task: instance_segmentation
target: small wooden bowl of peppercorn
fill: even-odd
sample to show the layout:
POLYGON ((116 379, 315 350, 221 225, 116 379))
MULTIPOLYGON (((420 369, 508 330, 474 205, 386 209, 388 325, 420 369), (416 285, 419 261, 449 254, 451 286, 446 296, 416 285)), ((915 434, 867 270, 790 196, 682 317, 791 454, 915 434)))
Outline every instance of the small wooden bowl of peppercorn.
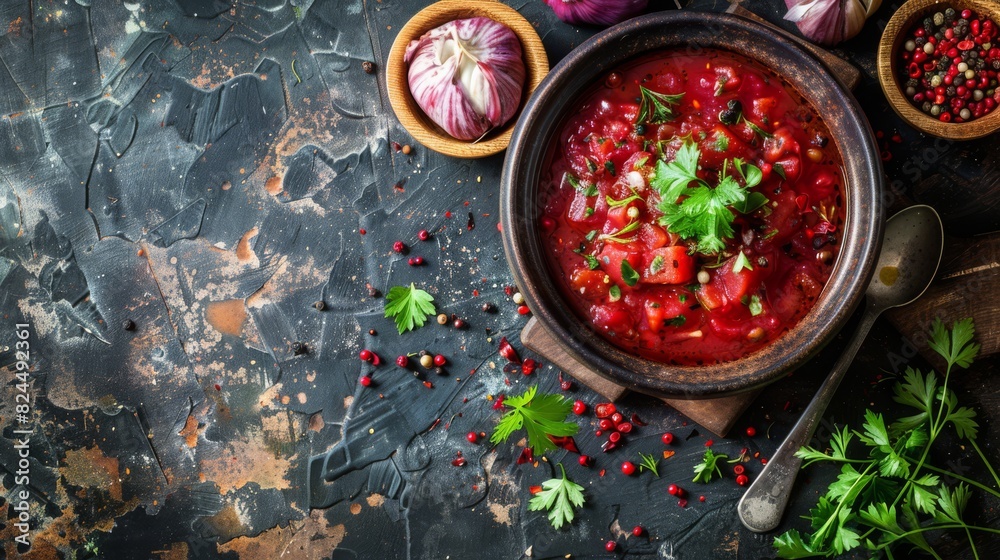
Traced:
POLYGON ((882 88, 893 110, 910 125, 930 135, 953 140, 970 140, 986 136, 1000 130, 1000 89, 997 84, 1000 65, 1000 7, 994 0, 964 0, 953 2, 937 0, 910 0, 897 10, 885 27, 878 50, 877 69, 882 88))
POLYGON ((497 1, 440 0, 418 12, 401 28, 393 43, 386 64, 386 84, 390 104, 403 127, 424 147, 448 156, 469 159, 483 158, 501 152, 507 148, 521 108, 549 71, 548 58, 540 38, 531 23, 512 8, 497 1), (403 60, 407 46, 431 30, 451 21, 485 16, 510 28, 520 42, 525 70, 525 78, 517 112, 502 126, 489 132, 481 139, 473 141, 457 139, 435 124, 422 110, 411 93, 408 78, 408 64, 403 60))

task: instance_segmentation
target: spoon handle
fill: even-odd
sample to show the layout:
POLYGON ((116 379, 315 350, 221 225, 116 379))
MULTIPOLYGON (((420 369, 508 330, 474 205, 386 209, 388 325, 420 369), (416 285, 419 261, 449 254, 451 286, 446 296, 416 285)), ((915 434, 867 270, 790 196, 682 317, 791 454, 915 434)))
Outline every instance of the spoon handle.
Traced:
POLYGON ((839 385, 871 327, 882 310, 868 304, 853 337, 810 403, 776 452, 769 458, 766 466, 746 492, 737 506, 738 514, 744 526, 755 532, 766 532, 776 528, 781 520, 802 461, 795 453, 812 438, 822 416, 836 392, 839 385))

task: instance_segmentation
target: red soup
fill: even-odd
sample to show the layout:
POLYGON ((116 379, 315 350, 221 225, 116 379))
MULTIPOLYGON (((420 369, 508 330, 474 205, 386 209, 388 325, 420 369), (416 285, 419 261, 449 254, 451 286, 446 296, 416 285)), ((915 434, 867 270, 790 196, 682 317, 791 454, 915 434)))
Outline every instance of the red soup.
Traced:
POLYGON ((586 96, 564 124, 546 164, 541 193, 544 214, 539 223, 551 266, 574 310, 615 346, 653 360, 680 365, 708 364, 740 358, 775 339, 790 328, 811 308, 828 278, 839 247, 842 168, 839 151, 818 114, 780 76, 750 60, 726 51, 704 51, 697 55, 668 51, 633 62, 611 73, 586 96))

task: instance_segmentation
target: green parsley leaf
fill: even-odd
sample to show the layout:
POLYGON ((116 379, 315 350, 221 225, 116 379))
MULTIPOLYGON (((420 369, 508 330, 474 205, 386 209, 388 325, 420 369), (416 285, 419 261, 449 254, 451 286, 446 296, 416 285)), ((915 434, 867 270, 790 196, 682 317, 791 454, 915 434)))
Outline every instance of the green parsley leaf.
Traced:
POLYGON ((609 301, 614 302, 619 301, 621 297, 621 292, 620 287, 616 285, 612 285, 609 289, 609 301))
POLYGON ((580 429, 576 423, 565 421, 572 408, 572 402, 558 394, 537 393, 537 386, 530 386, 521 396, 507 397, 503 402, 503 406, 508 409, 494 430, 490 441, 495 444, 507 440, 513 432, 523 428, 527 434, 529 443, 534 453, 540 455, 546 451, 558 448, 548 436, 561 437, 574 435, 580 429))
POLYGON ((585 158, 585 162, 588 169, 591 173, 593 173, 597 171, 597 165, 591 159, 587 158, 585 158))
POLYGON ((726 152, 729 148, 729 137, 723 134, 718 134, 715 141, 715 146, 716 151, 721 152, 726 152))
POLYGON ((436 310, 433 303, 434 299, 430 294, 411 283, 410 287, 400 286, 392 287, 386 295, 384 317, 389 318, 394 318, 399 334, 415 329, 424 325, 427 317, 435 314, 436 310))
POLYGON ((774 546, 779 558, 796 559, 824 556, 824 554, 813 551, 812 547, 804 541, 801 534, 796 529, 792 529, 774 539, 774 546))
POLYGON ((964 368, 968 368, 980 349, 979 343, 972 343, 975 331, 971 317, 953 324, 950 334, 938 317, 932 325, 931 339, 929 343, 930 347, 947 361, 949 370, 954 365, 964 368))
POLYGON ((685 315, 681 314, 667 321, 666 323, 668 326, 679 327, 683 326, 687 320, 685 315))
POLYGON ((585 217, 589 217, 593 215, 595 211, 596 210, 592 207, 586 207, 584 211, 584 213, 585 217))
POLYGON ((785 171, 783 165, 779 163, 775 163, 772 168, 774 172, 778 174, 782 179, 787 180, 786 172, 785 171))
POLYGON ((677 152, 674 160, 669 163, 659 162, 649 184, 659 192, 661 199, 659 209, 663 215, 660 220, 670 231, 686 239, 693 238, 697 240, 697 251, 706 254, 716 254, 726 247, 724 240, 733 237, 732 223, 735 217, 729 206, 746 207, 746 190, 731 176, 722 176, 718 184, 713 188, 697 177, 698 161, 701 153, 694 143, 686 142, 677 152), (693 188, 691 182, 697 183, 693 188))
POLYGON ((751 295, 748 305, 749 310, 752 316, 757 316, 763 314, 763 309, 761 301, 758 295, 751 295))
POLYGON ((604 162, 604 166, 608 173, 613 177, 617 175, 615 166, 613 162, 609 160, 604 162))
POLYGON ((707 448, 701 462, 694 467, 695 476, 693 480, 695 482, 709 483, 715 475, 722 476, 721 470, 718 464, 719 461, 728 459, 727 455, 714 453, 711 448, 707 448))
POLYGON ((579 181, 575 176, 570 173, 566 172, 564 176, 565 181, 569 183, 572 188, 579 190, 581 185, 579 181))
POLYGON ((621 273, 623 281, 629 286, 635 286, 639 279, 639 275, 630 264, 627 260, 623 259, 621 262, 621 273))
POLYGON ((763 194, 757 191, 753 191, 746 194, 746 198, 741 202, 737 202, 733 203, 734 209, 743 214, 749 214, 766 205, 770 200, 763 194))
POLYGON ((648 160, 648 156, 645 156, 635 161, 633 165, 633 170, 637 170, 641 169, 645 165, 648 160))
POLYGON ((697 182, 706 185, 697 175, 700 152, 694 142, 685 142, 676 153, 674 159, 669 163, 659 160, 650 181, 651 186, 658 191, 663 202, 661 206, 676 203, 677 199, 684 194, 686 189, 691 182, 697 182))
POLYGON ((597 230, 591 230, 586 234, 585 239, 588 241, 593 241, 595 237, 596 237, 598 233, 597 230))
POLYGON ((644 454, 640 452, 639 455, 641 459, 639 467, 640 471, 645 470, 649 470, 659 479, 658 468, 659 459, 652 454, 644 454))
POLYGON ((591 197, 599 195, 599 188, 595 185, 591 184, 586 186, 586 187, 582 189, 583 194, 587 197, 591 197))
POLYGON ((635 124, 642 124, 646 123, 655 124, 662 124, 674 120, 675 116, 673 113, 672 106, 678 104, 684 95, 683 93, 671 95, 655 92, 640 85, 640 96, 639 111, 635 124))
POLYGON ((662 255, 658 255, 653 258, 650 264, 649 269, 649 274, 655 274, 663 269, 665 259, 662 255))
POLYGON ((588 255, 583 255, 589 269, 594 271, 600 267, 600 263, 597 258, 591 255, 587 254, 588 255))
POLYGON ((547 516, 554 529, 558 529, 564 524, 571 523, 575 516, 574 508, 581 508, 584 504, 583 487, 573 482, 567 478, 564 467, 559 462, 562 478, 553 478, 542 482, 542 490, 528 502, 528 511, 549 511, 547 516))
POLYGON ((959 436, 964 439, 973 440, 976 438, 978 431, 978 423, 973 420, 976 415, 975 411, 967 407, 961 407, 946 416, 946 422, 952 422, 959 436))

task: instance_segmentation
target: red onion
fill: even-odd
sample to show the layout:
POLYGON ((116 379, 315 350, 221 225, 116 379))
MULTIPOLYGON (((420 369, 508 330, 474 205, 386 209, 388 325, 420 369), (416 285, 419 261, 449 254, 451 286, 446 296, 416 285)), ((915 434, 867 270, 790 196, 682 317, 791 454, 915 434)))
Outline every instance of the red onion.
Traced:
POLYGON ((558 18, 564 22, 575 25, 584 24, 607 26, 613 25, 640 14, 647 6, 649 0, 544 0, 553 9, 558 18))
POLYGON ((414 99, 428 117, 453 137, 463 140, 477 140, 491 130, 504 124, 511 119, 518 109, 526 73, 522 57, 522 47, 514 32, 504 25, 483 16, 449 22, 428 32, 408 45, 403 59, 409 66, 408 75, 409 87, 414 99))

